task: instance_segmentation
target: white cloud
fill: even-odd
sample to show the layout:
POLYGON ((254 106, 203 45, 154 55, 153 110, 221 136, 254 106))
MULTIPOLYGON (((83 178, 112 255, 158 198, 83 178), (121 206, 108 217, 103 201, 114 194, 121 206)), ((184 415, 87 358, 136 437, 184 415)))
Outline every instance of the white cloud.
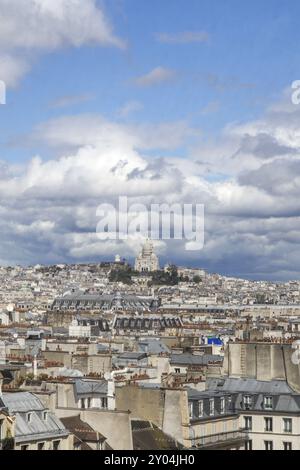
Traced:
POLYGON ((191 156, 173 157, 160 157, 160 149, 175 148, 187 143, 198 131, 190 128, 187 122, 151 125, 142 124, 130 126, 108 121, 97 115, 66 116, 41 124, 32 135, 45 145, 61 149, 60 158, 45 161, 36 156, 23 168, 16 168, 8 164, 0 164, 0 259, 8 262, 53 262, 112 257, 117 252, 129 256, 133 256, 136 239, 130 239, 121 245, 115 241, 102 242, 96 236, 96 207, 105 202, 115 205, 120 195, 127 195, 131 203, 201 203, 205 205, 205 250, 190 253, 185 250, 185 241, 163 242, 161 249, 165 251, 165 258, 181 263, 202 264, 212 270, 258 277, 279 278, 299 276, 300 272, 300 143, 297 139, 300 109, 295 107, 294 111, 268 111, 257 121, 227 126, 216 142, 201 142, 202 134, 191 156), (156 158, 144 155, 145 149, 151 149, 156 158))
POLYGON ((19 82, 22 77, 30 70, 30 66, 27 60, 23 58, 16 56, 1 53, 1 45, 0 48, 0 76, 2 81, 4 81, 7 86, 15 87, 19 82))
POLYGON ((132 100, 127 102, 119 109, 117 113, 118 117, 123 118, 125 118, 134 113, 143 109, 143 104, 140 102, 136 100, 132 100))
POLYGON ((115 36, 109 22, 95 0, 37 0, 0 0, 0 68, 1 79, 5 80, 8 86, 15 86, 25 73, 29 70, 33 60, 41 54, 57 50, 64 47, 80 47, 86 45, 110 46, 124 48, 126 43, 115 36))
POLYGON ((174 70, 170 69, 160 66, 158 66, 145 75, 139 77, 135 79, 135 82, 137 86, 142 87, 149 87, 160 84, 164 82, 172 80, 176 77, 176 73, 174 70))
POLYGON ((205 31, 183 31, 185 32, 173 33, 159 33, 155 34, 156 39, 161 43, 174 44, 178 44, 201 43, 205 43, 209 41, 210 35, 205 31))
POLYGON ((37 126, 32 133, 29 139, 32 142, 42 143, 54 148, 60 148, 65 149, 72 148, 76 148, 87 145, 110 145, 114 142, 123 142, 124 148, 132 147, 143 150, 156 149, 172 150, 177 148, 190 138, 199 136, 199 130, 190 128, 186 121, 182 121, 168 122, 156 124, 142 124, 128 125, 110 121, 97 114, 79 114, 77 115, 64 116, 47 121, 37 126))
POLYGON ((91 94, 87 93, 84 93, 86 94, 61 96, 51 103, 50 102, 50 107, 54 109, 59 108, 63 108, 80 104, 90 101, 95 97, 91 94))

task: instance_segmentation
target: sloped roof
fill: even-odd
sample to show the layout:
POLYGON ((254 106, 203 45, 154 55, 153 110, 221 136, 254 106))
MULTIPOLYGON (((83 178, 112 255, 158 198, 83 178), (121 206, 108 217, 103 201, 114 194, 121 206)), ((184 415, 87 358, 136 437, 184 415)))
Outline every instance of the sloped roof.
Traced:
POLYGON ((207 378, 206 388, 210 390, 212 389, 221 388, 224 390, 232 392, 238 392, 261 393, 269 393, 274 394, 279 393, 294 393, 293 391, 285 381, 281 380, 263 381, 259 381, 255 379, 247 378, 207 378))
POLYGON ((147 352, 150 354, 170 353, 170 350, 162 341, 154 339, 144 339, 140 341, 139 341, 138 345, 139 349, 143 352, 147 352))
POLYGON ((89 424, 84 421, 80 420, 80 415, 75 416, 62 418, 61 420, 65 427, 70 431, 82 442, 102 442, 107 439, 100 433, 95 431, 89 424))
POLYGON ((80 395, 81 394, 94 394, 92 393, 99 394, 107 394, 107 381, 103 380, 90 380, 76 379, 75 381, 75 385, 76 393, 80 395))
POLYGON ((203 355, 196 355, 185 353, 181 354, 172 354, 170 360, 170 364, 187 365, 206 365, 210 363, 223 362, 223 357, 218 355, 205 354, 203 355))
POLYGON ((19 392, 15 393, 3 393, 3 403, 8 409, 10 414, 16 416, 16 425, 15 434, 17 442, 24 442, 43 439, 64 437, 68 435, 69 433, 60 420, 56 417, 54 413, 48 410, 37 396, 29 392, 19 392), (44 420, 43 412, 47 411, 47 416, 44 420), (30 420, 28 420, 28 413, 31 413, 30 420))
POLYGON ((12 413, 23 412, 36 411, 40 411, 45 410, 45 407, 38 397, 33 394, 29 392, 19 392, 17 393, 3 393, 3 400, 6 406, 12 413))
POLYGON ((133 443, 133 450, 174 450, 183 449, 183 446, 174 439, 166 434, 155 425, 149 421, 139 420, 132 420, 131 422, 133 443))

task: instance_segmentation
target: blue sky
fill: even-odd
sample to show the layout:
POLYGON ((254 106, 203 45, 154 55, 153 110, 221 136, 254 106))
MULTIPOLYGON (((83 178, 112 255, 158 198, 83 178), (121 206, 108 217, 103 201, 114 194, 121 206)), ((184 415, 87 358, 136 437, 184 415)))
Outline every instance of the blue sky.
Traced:
MULTIPOLYGON (((283 185, 281 194, 275 194, 270 175, 285 174, 288 180, 291 165, 296 165, 298 152, 297 127, 298 109, 286 110, 290 103, 288 91, 293 81, 300 78, 299 46, 299 1, 290 0, 288 6, 279 0, 243 2, 236 0, 113 0, 109 1, 79 0, 10 0, 0 0, 0 21, 4 26, 0 32, 0 78, 7 82, 7 104, 0 107, 0 156, 6 181, 0 194, 6 200, 7 183, 15 208, 3 203, 4 211, 8 211, 11 223, 3 227, 4 247, 0 259, 2 263, 17 263, 97 260, 104 257, 102 250, 84 239, 78 242, 79 230, 92 232, 92 219, 84 227, 75 220, 65 227, 55 209, 63 206, 65 213, 72 210, 70 196, 65 193, 65 182, 56 190, 60 197, 45 217, 38 195, 25 206, 27 217, 20 221, 20 200, 43 184, 46 190, 48 182, 35 180, 47 176, 46 161, 52 164, 67 156, 78 158, 78 153, 88 146, 96 147, 104 160, 102 140, 107 137, 112 146, 120 137, 117 147, 138 152, 139 165, 158 165, 167 185, 169 172, 181 171, 177 184, 182 189, 175 198, 197 198, 206 205, 209 213, 206 248, 196 256, 183 250, 161 247, 163 260, 169 260, 175 255, 180 263, 205 265, 208 269, 255 278, 297 278, 300 265, 290 266, 288 252, 298 247, 298 215, 296 206, 292 227, 289 191, 299 187, 295 180, 291 188, 283 185), (53 223, 53 233, 35 235, 29 227, 42 222, 53 223), (32 160, 37 154, 42 161, 39 175, 30 176, 32 160), (257 174, 267 174, 265 187, 261 187, 257 174), (17 178, 23 193, 11 193, 17 178), (13 30, 6 30, 7 24, 13 25, 20 40, 13 38, 13 30), (229 234, 221 231, 220 226, 236 229, 229 234), (46 7, 41 13, 35 9, 36 3, 46 7), (257 205, 261 210, 256 215, 249 210, 257 205), (283 237, 281 231, 285 221, 289 227, 283 237), (29 29, 25 29, 24 18, 28 17, 29 29), (248 247, 249 236, 256 248, 248 247), (36 214, 30 204, 37 204, 36 214)), ((134 257, 133 248, 129 245, 123 249, 128 258, 134 257)), ((89 195, 89 209, 97 202, 89 195)), ((112 256, 115 246, 104 252, 112 256)), ((87 179, 89 167, 82 172, 87 179)), ((99 200, 105 199, 105 194, 99 193, 99 200)), ((112 186, 118 187, 118 181, 112 181, 112 186)))
POLYGON ((275 99, 290 82, 300 75, 299 53, 298 48, 300 32, 297 21, 300 8, 298 1, 290 1, 287 9, 281 1, 269 0, 248 2, 211 0, 189 0, 188 4, 181 0, 148 1, 142 0, 119 0, 104 3, 106 12, 114 25, 115 32, 129 44, 127 50, 95 47, 68 48, 37 58, 31 71, 14 90, 9 90, 7 107, 1 109, 0 122, 2 131, 1 152, 6 158, 21 159, 31 156, 30 149, 20 152, 4 145, 17 135, 30 132, 31 128, 39 122, 62 114, 62 109, 52 109, 50 105, 62 96, 91 95, 91 100, 66 107, 67 113, 98 112, 110 118, 128 101, 140 101, 144 108, 128 119, 156 122, 185 119, 210 133, 218 132, 229 122, 251 119, 258 115, 268 103, 275 99), (172 82, 156 87, 138 89, 132 83, 135 77, 145 74, 159 64, 178 72, 178 77, 172 82), (155 39, 155 33, 166 32, 177 34, 183 31, 206 31, 209 36, 207 43, 163 44, 155 39), (218 111, 214 113, 205 113, 205 109, 213 102, 218 111))

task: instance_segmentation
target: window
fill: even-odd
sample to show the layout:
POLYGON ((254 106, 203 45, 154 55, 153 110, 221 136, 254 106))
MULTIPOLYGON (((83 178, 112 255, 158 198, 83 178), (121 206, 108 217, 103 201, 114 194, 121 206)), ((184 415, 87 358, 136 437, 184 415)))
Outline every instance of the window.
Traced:
POLYGON ((272 451, 273 449, 273 441, 264 441, 265 449, 265 450, 269 450, 272 451))
POLYGON ((53 441, 53 450, 59 450, 60 448, 60 442, 58 439, 57 441, 53 441))
POLYGON ((246 430, 251 431, 252 429, 252 417, 250 417, 246 416, 248 417, 244 417, 244 426, 246 430))
POLYGON ((46 421, 47 421, 48 415, 48 411, 44 411, 43 414, 43 420, 46 421))
POLYGON ((203 401, 201 400, 198 402, 199 406, 199 412, 198 416, 201 417, 203 416, 203 401))
POLYGON ((189 405, 189 416, 191 420, 193 417, 193 402, 190 402, 189 405))
POLYGON ((243 402, 245 410, 246 409, 250 409, 252 404, 252 397, 248 395, 245 395, 243 398, 243 402))
POLYGON ((292 450, 292 442, 283 442, 283 449, 286 451, 292 450))
POLYGON ((265 397, 264 398, 264 408, 267 409, 271 409, 269 410, 273 409, 273 397, 267 396, 265 397))
POLYGON ((210 399, 209 401, 209 405, 210 415, 214 415, 214 399, 210 399))
POLYGON ((88 398, 88 406, 86 407, 91 408, 91 401, 92 403, 91 398, 88 398))
POLYGON ((290 418, 283 418, 283 429, 284 433, 292 433, 292 419, 290 418))
POLYGON ((220 413, 223 414, 225 413, 225 398, 223 397, 221 397, 220 402, 220 413))
POLYGON ((80 402, 80 407, 81 409, 85 409, 85 399, 81 399, 80 402))
POLYGON ((38 451, 41 451, 45 449, 45 442, 40 442, 42 443, 38 443, 38 451))
POLYGON ((22 450, 20 451, 27 451, 29 447, 28 445, 22 445, 20 449, 22 450))
POLYGON ((101 400, 102 404, 102 408, 106 409, 108 408, 108 404, 107 397, 103 397, 101 400))
POLYGON ((30 423, 32 418, 32 413, 27 413, 27 422, 30 423))
POLYGON ((175 368, 175 373, 178 374, 180 373, 180 368, 175 368))
POLYGON ((264 418, 265 422, 265 431, 268 432, 272 432, 273 430, 273 419, 271 418, 264 418))
POLYGON ((245 443, 245 450, 251 451, 252 449, 252 440, 247 440, 245 443))

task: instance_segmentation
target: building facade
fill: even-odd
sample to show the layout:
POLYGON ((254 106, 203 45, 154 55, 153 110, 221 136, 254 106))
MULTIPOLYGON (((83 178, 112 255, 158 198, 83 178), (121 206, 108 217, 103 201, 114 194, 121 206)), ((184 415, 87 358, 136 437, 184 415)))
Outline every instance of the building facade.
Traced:
POLYGON ((155 253, 154 252, 153 243, 149 240, 148 239, 144 245, 143 245, 141 253, 137 256, 135 263, 135 271, 142 272, 150 272, 157 271, 160 269, 159 264, 159 260, 155 253))

